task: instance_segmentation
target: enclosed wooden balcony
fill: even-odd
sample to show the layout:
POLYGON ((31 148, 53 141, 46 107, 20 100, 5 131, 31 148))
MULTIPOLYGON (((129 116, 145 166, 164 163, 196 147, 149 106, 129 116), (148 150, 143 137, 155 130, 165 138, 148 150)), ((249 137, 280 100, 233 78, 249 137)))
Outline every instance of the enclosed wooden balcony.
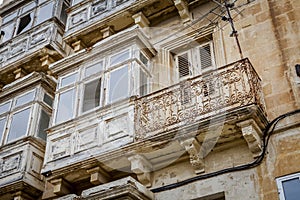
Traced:
POLYGON ((46 72, 49 64, 66 56, 68 47, 63 41, 63 37, 65 25, 66 17, 65 9, 69 6, 67 1, 49 0, 51 1, 14 1, 14 2, 2 5, 0 14, 2 19, 1 27, 0 52, 0 82, 2 86, 11 82, 18 78, 19 78, 34 71, 42 71, 46 72))
POLYGON ((236 144, 235 141, 242 141, 249 150, 249 159, 258 156, 262 151, 261 143, 262 131, 267 123, 266 118, 260 78, 247 58, 236 62, 160 90, 138 98, 132 97, 126 101, 121 101, 110 106, 101 107, 93 112, 55 126, 49 129, 46 153, 46 157, 42 172, 47 175, 47 179, 53 186, 53 194, 47 198, 69 194, 75 191, 78 196, 82 191, 95 185, 106 183, 127 176, 133 176, 146 186, 152 186, 151 172, 156 170, 178 160, 188 160, 196 174, 205 172, 204 160, 206 155, 212 150, 218 148, 229 148, 236 144), (204 148, 206 152, 202 152, 201 145, 209 145, 204 148))

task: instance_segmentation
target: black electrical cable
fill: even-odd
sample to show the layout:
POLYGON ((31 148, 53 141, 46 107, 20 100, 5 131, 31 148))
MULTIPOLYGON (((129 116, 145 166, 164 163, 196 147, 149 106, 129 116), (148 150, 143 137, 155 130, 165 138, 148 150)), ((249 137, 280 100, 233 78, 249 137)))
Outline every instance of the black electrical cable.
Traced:
POLYGON ((263 160, 266 153, 266 152, 270 137, 275 129, 275 128, 279 121, 289 116, 296 115, 294 114, 300 113, 300 109, 294 111, 292 111, 279 116, 273 120, 269 123, 267 125, 263 133, 263 148, 262 152, 258 158, 252 162, 247 164, 230 168, 228 168, 218 171, 198 176, 179 182, 153 189, 151 191, 155 193, 156 193, 176 188, 197 181, 209 178, 223 174, 252 168, 257 166, 260 165, 263 160))

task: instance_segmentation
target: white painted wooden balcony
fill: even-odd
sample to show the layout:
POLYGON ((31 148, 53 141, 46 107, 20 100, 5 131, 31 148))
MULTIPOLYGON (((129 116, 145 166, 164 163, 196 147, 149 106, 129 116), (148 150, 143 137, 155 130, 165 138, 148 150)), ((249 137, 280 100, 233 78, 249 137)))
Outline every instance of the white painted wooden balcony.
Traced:
POLYGON ((2 6, 0 14, 2 18, 1 28, 0 55, 0 79, 2 84, 6 84, 11 82, 15 79, 14 75, 16 74, 15 70, 21 68, 25 75, 33 71, 46 71, 49 63, 62 58, 66 56, 66 45, 63 41, 64 28, 66 19, 65 9, 69 7, 67 1, 60 1, 56 0, 44 1, 20 1, 2 6))

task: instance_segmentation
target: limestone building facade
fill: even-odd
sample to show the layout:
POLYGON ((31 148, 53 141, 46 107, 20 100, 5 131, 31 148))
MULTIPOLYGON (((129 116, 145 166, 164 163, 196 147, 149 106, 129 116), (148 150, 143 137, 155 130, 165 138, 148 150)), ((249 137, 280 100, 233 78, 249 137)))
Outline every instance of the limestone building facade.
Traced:
POLYGON ((300 11, 300 0, 85 0, 4 0, 0 9, 1 22, 0 67, 0 199, 11 200, 57 199, 62 200, 92 199, 181 200, 275 200, 296 200, 300 198, 300 109, 300 11))

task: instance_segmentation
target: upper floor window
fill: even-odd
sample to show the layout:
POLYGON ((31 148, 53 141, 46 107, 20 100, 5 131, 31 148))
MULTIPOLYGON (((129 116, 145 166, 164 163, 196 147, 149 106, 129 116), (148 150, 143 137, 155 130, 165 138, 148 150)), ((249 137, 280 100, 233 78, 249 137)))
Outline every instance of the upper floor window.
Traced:
POLYGON ((298 200, 300 196, 300 173, 296 173, 298 174, 294 174, 282 177, 277 179, 277 185, 279 193, 279 196, 280 200, 298 200))
POLYGON ((195 76, 206 72, 215 68, 213 50, 213 46, 211 40, 210 42, 204 43, 198 46, 191 48, 188 49, 182 52, 179 52, 175 57, 176 68, 177 68, 179 79, 195 76))
MULTIPOLYGON (((20 8, 2 17, 1 34, 1 43, 5 42, 16 36, 25 32, 31 29, 32 27, 42 23, 47 20, 53 17, 55 14, 54 10, 56 1, 52 0, 52 1, 41 0, 37 1, 32 1, 28 3, 20 8)), ((62 21, 65 21, 66 15, 65 10, 69 5, 68 0, 64 0, 61 6, 62 13, 61 11, 60 17, 62 21)))
POLYGON ((91 59, 86 62, 76 70, 59 77, 59 88, 57 89, 56 100, 55 125, 73 118, 79 115, 109 104, 125 99, 132 95, 144 95, 149 91, 148 82, 150 73, 148 68, 149 62, 147 56, 138 51, 128 48, 99 59, 91 59))
POLYGON ((45 139, 46 137, 45 129, 49 126, 50 118, 51 106, 49 105, 52 100, 52 97, 44 91, 43 101, 39 103, 39 106, 35 107, 37 102, 35 100, 41 97, 37 96, 39 90, 33 89, 10 99, 0 103, 0 145, 8 143, 16 140, 27 135, 34 134, 38 137, 45 139), (36 127, 31 124, 32 119, 37 121, 37 134, 36 131, 29 131, 36 127))

